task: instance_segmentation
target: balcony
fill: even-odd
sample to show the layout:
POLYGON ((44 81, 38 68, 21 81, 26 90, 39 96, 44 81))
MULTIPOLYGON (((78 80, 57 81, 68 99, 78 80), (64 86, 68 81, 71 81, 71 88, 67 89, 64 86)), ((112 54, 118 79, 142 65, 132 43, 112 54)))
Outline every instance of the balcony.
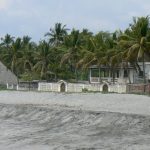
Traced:
MULTIPOLYGON (((100 83, 100 78, 98 77, 90 77, 90 83, 100 83)), ((113 78, 107 77, 102 77, 101 80, 102 82, 106 82, 113 83, 113 78)), ((115 83, 118 82, 118 78, 115 78, 114 81, 115 83)))

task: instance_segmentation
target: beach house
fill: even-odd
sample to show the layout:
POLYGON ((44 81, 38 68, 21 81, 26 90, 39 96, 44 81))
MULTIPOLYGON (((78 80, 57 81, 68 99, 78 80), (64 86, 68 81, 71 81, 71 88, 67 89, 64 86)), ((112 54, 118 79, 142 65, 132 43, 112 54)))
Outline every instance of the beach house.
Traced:
MULTIPOLYGON (((139 69, 136 69, 135 66, 129 64, 129 63, 125 65, 126 64, 121 64, 116 67, 112 68, 112 67, 105 66, 101 66, 99 67, 95 65, 89 67, 89 82, 92 83, 104 83, 102 82, 113 83, 125 84, 130 83, 139 83, 143 82, 143 74, 144 76, 143 69, 143 64, 141 61, 138 65, 139 69)), ((150 82, 150 62, 145 62, 145 74, 146 82, 150 82)))

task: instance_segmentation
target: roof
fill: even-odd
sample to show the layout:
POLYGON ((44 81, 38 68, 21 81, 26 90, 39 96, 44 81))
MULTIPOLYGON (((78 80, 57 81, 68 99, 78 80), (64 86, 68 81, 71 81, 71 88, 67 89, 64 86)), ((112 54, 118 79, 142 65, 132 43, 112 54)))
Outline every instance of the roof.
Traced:
POLYGON ((0 63, 0 84, 8 84, 6 83, 11 84, 17 84, 18 81, 16 75, 9 70, 1 61, 0 63))

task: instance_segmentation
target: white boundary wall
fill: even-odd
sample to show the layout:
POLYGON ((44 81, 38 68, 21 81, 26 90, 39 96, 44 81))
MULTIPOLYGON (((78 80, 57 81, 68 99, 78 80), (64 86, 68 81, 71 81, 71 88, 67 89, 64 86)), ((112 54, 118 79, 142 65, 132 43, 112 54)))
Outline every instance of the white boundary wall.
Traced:
POLYGON ((38 91, 49 91, 56 92, 60 92, 60 84, 56 83, 39 83, 38 86, 38 91))
MULTIPOLYGON (((96 92, 102 92, 103 90, 103 86, 106 85, 106 83, 102 84, 88 84, 72 83, 68 83, 64 82, 65 86, 66 87, 65 92, 83 92, 83 90, 91 91, 96 92)), ((38 86, 38 91, 44 91, 59 92, 61 91, 60 87, 62 82, 58 83, 39 83, 38 86)), ((126 93, 127 91, 127 86, 123 84, 117 84, 111 85, 107 84, 108 87, 108 92, 122 93, 126 93)))
POLYGON ((108 86, 108 90, 109 92, 122 93, 127 93, 127 85, 116 84, 114 85, 110 85, 108 86))

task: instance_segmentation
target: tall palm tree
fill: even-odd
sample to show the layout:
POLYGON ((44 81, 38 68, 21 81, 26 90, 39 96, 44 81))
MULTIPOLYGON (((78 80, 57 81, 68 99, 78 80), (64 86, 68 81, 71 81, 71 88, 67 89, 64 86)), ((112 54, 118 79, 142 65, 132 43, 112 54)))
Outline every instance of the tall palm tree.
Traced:
POLYGON ((50 28, 50 32, 48 32, 44 35, 49 37, 49 43, 54 44, 52 45, 57 46, 63 42, 64 38, 64 36, 68 35, 67 34, 67 32, 68 28, 67 30, 66 25, 62 25, 61 23, 56 23, 54 28, 50 28))
POLYGON ((13 42, 14 41, 14 37, 10 36, 12 35, 6 34, 4 38, 2 36, 1 41, 2 41, 1 46, 4 46, 8 49, 13 42))
POLYGON ((21 45, 22 47, 20 53, 20 55, 18 59, 18 65, 20 66, 17 66, 21 68, 19 69, 24 71, 22 72, 26 71, 24 72, 28 71, 32 71, 33 67, 33 52, 35 51, 36 45, 36 44, 30 41, 32 39, 28 36, 24 36, 22 39, 21 45))
POLYGON ((1 40, 0 49, 1 47, 0 54, 1 54, 0 57, 1 61, 3 61, 3 62, 6 66, 10 68, 9 66, 10 66, 8 62, 9 61, 7 61, 3 59, 3 55, 10 53, 11 49, 10 51, 11 46, 14 41, 14 37, 10 36, 12 35, 6 34, 4 38, 2 36, 1 40))
POLYGON ((37 50, 34 55, 36 62, 35 67, 34 65, 34 69, 38 72, 40 72, 40 75, 41 79, 46 79, 47 74, 49 70, 49 64, 51 63, 50 60, 51 55, 50 50, 50 45, 45 41, 44 41, 40 42, 40 43, 37 50))
POLYGON ((91 65, 95 64, 96 65, 100 66, 101 64, 108 65, 109 63, 110 56, 109 56, 110 54, 109 49, 113 48, 112 47, 112 44, 110 39, 111 37, 109 33, 105 32, 99 32, 98 34, 93 37, 90 37, 86 43, 86 44, 83 48, 83 56, 78 63, 78 66, 82 65, 81 66, 86 69, 87 68, 91 65))
POLYGON ((141 17, 139 18, 133 18, 133 24, 130 24, 130 26, 120 38, 120 45, 121 45, 126 48, 126 57, 125 59, 132 63, 133 62, 137 62, 142 61, 143 63, 143 75, 144 83, 146 83, 145 68, 145 54, 149 52, 150 46, 150 30, 149 17, 141 17))
POLYGON ((17 75, 18 75, 17 68, 18 58, 21 48, 21 38, 17 38, 14 42, 13 40, 12 46, 11 44, 10 50, 4 53, 3 58, 6 62, 9 62, 9 64, 11 71, 17 75))
POLYGON ((62 57, 61 61, 61 65, 67 63, 72 67, 73 67, 74 73, 75 71, 76 80, 78 80, 77 77, 78 79, 77 70, 77 63, 80 56, 80 52, 82 43, 82 38, 81 38, 79 30, 75 30, 73 29, 70 35, 65 37, 64 43, 64 47, 66 50, 63 56, 62 57))
MULTIPOLYGON (((78 65, 79 68, 80 66, 84 69, 88 69, 90 65, 97 65, 99 68, 99 77, 101 82, 101 67, 102 65, 108 68, 109 68, 109 70, 113 72, 114 75, 114 70, 117 65, 120 64, 119 60, 121 61, 120 57, 121 53, 121 51, 119 47, 118 49, 117 42, 119 33, 116 32, 112 34, 107 32, 99 32, 98 34, 92 37, 90 37, 86 43, 86 46, 83 47, 83 57, 79 60, 78 65)), ((110 71, 109 74, 111 73, 110 71)))

